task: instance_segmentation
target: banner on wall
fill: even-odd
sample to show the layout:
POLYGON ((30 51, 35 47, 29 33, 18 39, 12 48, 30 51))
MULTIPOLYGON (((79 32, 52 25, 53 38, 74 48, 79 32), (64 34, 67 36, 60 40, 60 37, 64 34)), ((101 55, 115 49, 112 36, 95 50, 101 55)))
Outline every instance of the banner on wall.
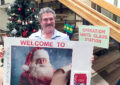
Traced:
POLYGON ((107 48, 109 47, 109 40, 110 28, 109 27, 101 26, 92 26, 83 25, 79 26, 79 41, 85 41, 94 43, 94 46, 98 47, 107 48))
POLYGON ((91 56, 93 52, 93 45, 92 43, 75 41, 58 41, 48 40, 50 41, 44 40, 33 39, 21 38, 15 38, 5 37, 4 40, 4 46, 5 52, 4 61, 4 78, 3 85, 37 85, 41 84, 48 85, 58 83, 59 83, 60 81, 61 85, 66 82, 61 82, 61 80, 57 77, 55 76, 57 72, 57 71, 64 70, 66 70, 63 72, 70 71, 72 73, 67 75, 75 76, 69 81, 71 84, 72 85, 79 85, 74 82, 80 80, 85 82, 76 82, 79 83, 86 83, 86 85, 90 85, 91 73, 91 56), (71 68, 71 64, 72 62, 72 66, 71 68), (68 65, 69 67, 69 68, 67 67, 68 65))

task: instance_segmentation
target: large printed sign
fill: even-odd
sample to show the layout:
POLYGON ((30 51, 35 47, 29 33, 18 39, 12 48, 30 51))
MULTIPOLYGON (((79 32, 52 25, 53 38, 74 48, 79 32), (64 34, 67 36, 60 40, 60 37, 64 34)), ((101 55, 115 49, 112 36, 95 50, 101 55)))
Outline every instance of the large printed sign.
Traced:
POLYGON ((89 26, 81 25, 83 26, 79 26, 79 40, 82 41, 93 42, 94 44, 94 46, 99 47, 108 48, 109 46, 109 38, 110 28, 109 27, 97 26, 89 26))
MULTIPOLYGON (((56 79, 56 81, 61 82, 58 80, 60 80, 58 76, 58 78, 54 78, 54 75, 58 72, 56 72, 57 70, 67 66, 67 65, 71 65, 71 61, 72 63, 72 69, 70 66, 69 70, 72 70, 71 75, 77 72, 74 71, 76 71, 82 75, 83 73, 86 75, 85 80, 86 85, 90 85, 91 65, 91 56, 93 52, 93 45, 92 43, 75 41, 58 41, 48 40, 50 41, 44 40, 33 39, 21 38, 13 38, 5 37, 4 40, 4 46, 5 51, 4 62, 4 80, 3 85, 41 85, 39 84, 49 85, 54 83, 52 79, 56 79), (24 66, 24 70, 23 68, 24 66)), ((74 80, 75 79, 71 78, 71 85, 74 85, 74 80)), ((79 77, 77 78, 79 81, 79 78, 83 80, 85 79, 83 77, 79 77)), ((53 84, 55 85, 57 85, 58 84, 53 84)))

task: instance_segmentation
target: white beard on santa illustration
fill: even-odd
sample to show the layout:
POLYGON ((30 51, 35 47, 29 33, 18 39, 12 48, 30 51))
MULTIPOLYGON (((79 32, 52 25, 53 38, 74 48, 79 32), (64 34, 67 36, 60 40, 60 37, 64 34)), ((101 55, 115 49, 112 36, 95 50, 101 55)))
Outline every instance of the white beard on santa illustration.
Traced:
POLYGON ((30 64, 30 71, 29 69, 30 73, 30 76, 34 77, 40 80, 41 81, 51 81, 51 80, 53 76, 54 70, 51 64, 50 63, 42 64, 35 64, 34 62, 30 64))

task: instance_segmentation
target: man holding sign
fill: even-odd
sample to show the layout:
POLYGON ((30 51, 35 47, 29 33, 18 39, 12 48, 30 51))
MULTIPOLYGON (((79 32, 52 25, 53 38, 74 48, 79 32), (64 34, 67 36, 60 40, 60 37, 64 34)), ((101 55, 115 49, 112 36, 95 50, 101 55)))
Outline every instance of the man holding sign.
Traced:
MULTIPOLYGON (((29 38, 34 38, 35 40, 35 38, 39 39, 43 39, 50 40, 50 39, 55 40, 69 40, 69 36, 63 33, 56 30, 55 27, 55 22, 56 14, 55 13, 51 8, 47 7, 42 9, 41 9, 39 13, 39 18, 41 19, 39 19, 41 26, 42 29, 37 32, 32 34, 29 38)), ((60 84, 62 83, 66 84, 68 82, 66 81, 68 73, 66 73, 70 71, 70 67, 68 65, 69 68, 67 72, 66 71, 63 73, 62 73, 60 69, 55 72, 54 75, 54 76, 59 75, 63 75, 65 76, 61 78, 64 78, 60 84), (64 81, 66 82, 63 82, 64 81)), ((56 85, 56 82, 54 82, 54 78, 51 84, 52 85, 56 85)), ((47 83, 46 85, 49 85, 51 83, 49 81, 49 84, 47 83)), ((20 85, 23 85, 21 82, 20 80, 20 85)), ((64 69, 65 68, 60 68, 63 69, 62 71, 64 71, 64 69)))

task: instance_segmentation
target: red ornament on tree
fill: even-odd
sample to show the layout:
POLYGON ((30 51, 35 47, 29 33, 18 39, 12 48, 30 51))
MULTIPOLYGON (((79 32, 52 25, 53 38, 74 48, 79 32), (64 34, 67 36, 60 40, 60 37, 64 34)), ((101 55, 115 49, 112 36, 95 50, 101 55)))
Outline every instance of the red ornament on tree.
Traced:
POLYGON ((13 17, 11 17, 11 20, 14 21, 16 19, 13 17))
POLYGON ((0 58, 4 56, 3 55, 0 51, 0 58))
POLYGON ((32 8, 32 12, 36 11, 34 10, 36 9, 32 8))
POLYGON ((30 24, 29 20, 27 23, 28 24, 30 24))
POLYGON ((25 30, 22 34, 23 37, 27 37, 28 30, 25 30))
POLYGON ((5 37, 9 37, 10 36, 6 34, 5 37))
POLYGON ((21 11, 21 8, 18 8, 18 11, 21 11))
POLYGON ((1 47, 0 52, 0 58, 3 57, 4 49, 5 48, 1 47))
POLYGON ((34 30, 33 28, 33 33, 36 32, 35 28, 34 30))

